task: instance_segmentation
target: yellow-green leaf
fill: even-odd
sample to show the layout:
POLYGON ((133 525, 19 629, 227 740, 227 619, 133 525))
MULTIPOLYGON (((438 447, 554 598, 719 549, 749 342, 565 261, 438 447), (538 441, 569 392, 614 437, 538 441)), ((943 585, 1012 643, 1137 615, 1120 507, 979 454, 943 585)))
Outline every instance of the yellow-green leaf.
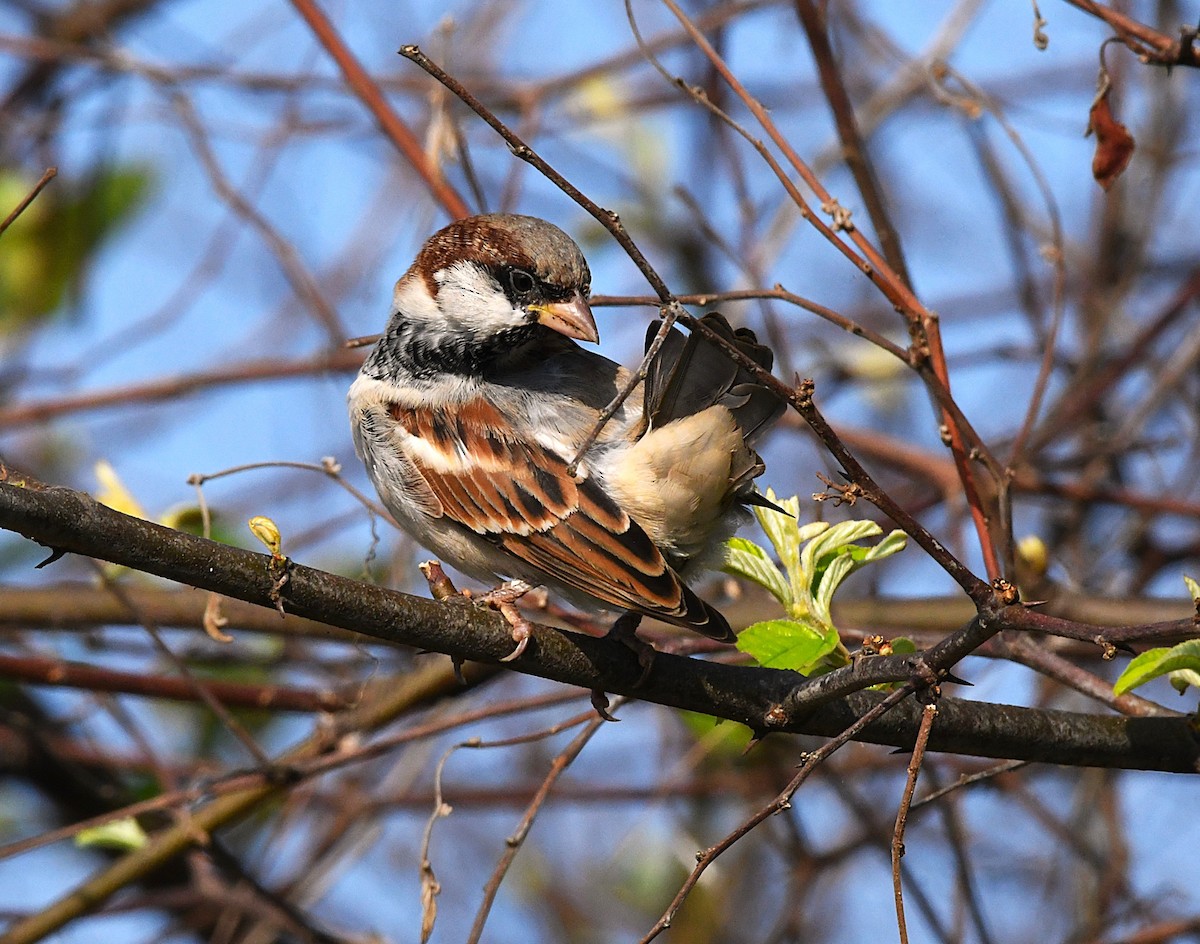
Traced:
POLYGON ((74 840, 77 847, 96 847, 126 851, 137 850, 146 844, 148 837, 134 818, 128 817, 76 832, 74 840))
POLYGON ((1171 673, 1187 671, 1195 672, 1200 671, 1200 639, 1192 639, 1169 648, 1163 647, 1148 650, 1135 657, 1121 674, 1114 684, 1114 693, 1118 695, 1123 694, 1153 679, 1171 673))
POLYGON ((785 608, 790 606, 792 598, 786 579, 763 548, 749 540, 735 537, 729 540, 726 547, 726 556, 722 569, 727 573, 747 579, 767 589, 785 608))

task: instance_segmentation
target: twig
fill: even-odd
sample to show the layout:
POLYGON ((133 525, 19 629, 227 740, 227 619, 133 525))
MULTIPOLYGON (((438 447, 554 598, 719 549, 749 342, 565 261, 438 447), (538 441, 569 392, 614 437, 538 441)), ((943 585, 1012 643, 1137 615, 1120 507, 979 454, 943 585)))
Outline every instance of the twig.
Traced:
MULTIPOLYGON (((554 785, 590 740, 607 722, 592 710, 582 717, 586 720, 585 728, 552 760, 550 769, 531 800, 516 830, 506 838, 504 851, 484 888, 484 896, 477 913, 467 940, 468 944, 477 944, 481 937, 487 918, 500 886, 554 785)), ((615 710, 621 700, 614 700, 608 710, 615 710)))
MULTIPOLYGON (((33 684, 129 694, 150 698, 194 702, 198 697, 192 683, 182 679, 112 670, 53 658, 0 654, 0 676, 27 681, 33 684)), ((278 711, 309 712, 325 712, 341 710, 356 701, 356 696, 325 690, 313 691, 270 684, 252 684, 207 679, 203 684, 220 703, 232 707, 278 711)))
POLYGON ((419 851, 421 880, 422 918, 421 942, 427 941, 433 930, 437 911, 436 900, 441 888, 433 869, 430 852, 434 828, 437 821, 450 815, 453 807, 445 801, 442 784, 446 765, 456 752, 463 749, 487 749, 535 743, 582 724, 585 730, 571 744, 579 746, 571 754, 571 745, 564 753, 571 757, 560 769, 556 762, 523 821, 524 830, 519 831, 519 839, 509 838, 508 845, 511 856, 503 857, 485 891, 484 900, 477 915, 470 940, 477 940, 499 885, 551 785, 603 722, 593 711, 588 711, 543 729, 509 738, 486 741, 476 737, 454 744, 444 752, 435 768, 433 810, 426 822, 419 851))
MULTIPOLYGON (((676 296, 676 300, 682 304, 706 307, 732 301, 775 299, 787 302, 812 313, 850 334, 860 337, 891 354, 906 365, 910 362, 907 351, 880 333, 814 301, 786 290, 782 285, 778 283, 769 289, 745 289, 720 292, 685 294, 676 296)), ((593 295, 588 302, 593 307, 633 305, 658 306, 661 302, 648 296, 627 296, 593 295)))
POLYGON ((1072 5, 1098 18, 1113 28, 1120 40, 1147 63, 1168 66, 1182 65, 1196 67, 1200 65, 1195 46, 1197 31, 1193 28, 1183 27, 1180 40, 1172 40, 1164 34, 1132 18, 1120 11, 1090 0, 1066 0, 1072 5))
POLYGON ((937 789, 916 801, 911 806, 911 810, 916 810, 934 802, 957 790, 1001 776, 1027 766, 1025 761, 1006 761, 976 773, 962 775, 953 783, 937 789))
POLYGON ((114 595, 134 616, 150 638, 157 650, 191 688, 198 698, 243 746, 254 760, 263 767, 270 767, 271 760, 259 744, 208 687, 207 683, 196 677, 187 664, 165 641, 157 625, 143 614, 139 614, 132 599, 124 593, 124 588, 107 573, 100 563, 92 560, 94 569, 108 591, 114 595))
POLYGON ((934 720, 938 711, 936 702, 931 701, 923 706, 921 723, 907 770, 907 779, 895 823, 891 846, 891 861, 894 896, 899 934, 901 944, 908 944, 908 932, 904 912, 900 862, 905 853, 904 836, 913 796, 934 720))
POLYGON ((304 264, 294 245, 281 234, 276 228, 230 181, 219 161, 191 100, 177 89, 170 89, 169 99, 185 129, 194 154, 205 172, 214 191, 268 246, 278 262, 281 272, 297 296, 305 301, 324 328, 331 345, 339 345, 346 334, 338 315, 323 294, 313 275, 304 264))
POLYGON ((428 187, 431 193, 451 218, 457 219, 469 216, 470 210, 464 200, 445 179, 438 168, 431 166, 419 140, 390 106, 381 91, 342 39, 330 21, 313 0, 292 0, 293 5, 304 19, 314 34, 338 65, 348 85, 371 113, 385 135, 391 140, 428 187))
POLYGON ((850 740, 866 726, 887 713, 913 692, 914 686, 910 683, 892 692, 853 724, 815 751, 806 755, 798 773, 770 803, 758 810, 719 842, 697 854, 697 864, 659 920, 641 940, 638 944, 648 944, 670 926, 676 914, 706 869, 723 853, 769 817, 789 808, 794 794, 819 764, 850 740))
POLYGON ((32 189, 17 205, 0 224, 0 234, 4 233, 9 227, 25 210, 57 174, 57 168, 52 166, 48 168, 32 189))
POLYGON ((1114 694, 1112 683, 1080 667, 1038 644, 1036 640, 1015 634, 999 640, 1003 652, 1012 660, 1091 698, 1123 714, 1134 717, 1162 717, 1179 716, 1179 712, 1164 707, 1133 693, 1114 694))
POLYGON ((981 606, 992 597, 992 587, 976 576, 922 525, 883 491, 849 452, 818 410, 813 399, 813 381, 805 380, 799 386, 795 404, 801 415, 841 465, 851 483, 859 489, 861 495, 890 517, 924 549, 963 589, 976 604, 981 606))
MULTIPOLYGON (((982 906, 977 882, 974 876, 969 857, 969 840, 958 809, 954 802, 938 803, 937 808, 944 825, 945 832, 954 862, 956 881, 978 935, 980 944, 994 944, 995 936, 990 929, 982 906)), ((938 782, 937 766, 929 766, 928 772, 931 783, 936 786, 938 782)))
POLYGON ((311 357, 292 360, 275 358, 246 361, 226 367, 186 374, 120 387, 113 387, 86 393, 31 402, 0 409, 0 426, 6 429, 45 422, 61 416, 100 409, 125 408, 150 402, 175 401, 179 398, 211 387, 264 380, 280 380, 317 374, 328 371, 354 372, 361 364, 363 355, 343 350, 334 350, 311 357))
POLYGON ((828 36, 828 7, 813 0, 795 0, 795 7, 808 39, 824 94, 834 119, 841 145, 840 154, 850 170, 880 243, 883 254, 901 281, 911 289, 912 285, 899 235, 891 219, 865 142, 860 133, 854 107, 847 91, 828 36))

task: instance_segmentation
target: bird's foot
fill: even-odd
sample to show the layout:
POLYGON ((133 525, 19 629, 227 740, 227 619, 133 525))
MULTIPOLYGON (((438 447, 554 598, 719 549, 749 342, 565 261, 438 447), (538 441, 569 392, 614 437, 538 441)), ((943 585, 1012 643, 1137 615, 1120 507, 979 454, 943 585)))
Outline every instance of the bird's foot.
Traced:
POLYGON ((511 580, 478 597, 477 601, 498 611, 512 627, 512 637, 516 645, 511 653, 499 661, 510 662, 515 660, 523 654, 532 635, 532 625, 520 612, 515 605, 518 600, 534 588, 522 580, 511 580))
POLYGON ((640 688, 650 674, 656 654, 654 647, 637 636, 636 631, 642 619, 642 614, 632 610, 626 612, 615 621, 605 638, 618 641, 634 652, 642 669, 642 671, 633 688, 640 688))
MULTIPOLYGON (((617 619, 604 638, 618 641, 634 652, 641 667, 641 673, 633 686, 635 690, 643 686, 651 671, 656 653, 654 647, 637 636, 636 631, 642 619, 642 614, 635 611, 627 611, 617 619)), ((602 689, 594 689, 591 694, 592 705, 600 716, 606 720, 617 720, 608 713, 608 697, 602 689)))

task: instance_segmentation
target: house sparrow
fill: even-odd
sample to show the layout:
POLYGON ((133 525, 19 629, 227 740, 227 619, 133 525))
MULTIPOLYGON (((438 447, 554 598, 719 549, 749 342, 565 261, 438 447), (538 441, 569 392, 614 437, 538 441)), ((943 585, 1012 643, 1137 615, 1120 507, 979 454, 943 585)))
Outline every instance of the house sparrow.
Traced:
MULTIPOLYGON (((590 273, 581 251, 567 234, 548 222, 528 216, 497 214, 459 220, 430 237, 396 287, 390 321, 348 392, 354 443, 386 508, 417 541, 463 572, 486 582, 511 577, 509 601, 534 585, 545 585, 581 606, 626 610, 619 624, 631 637, 643 613, 726 642, 735 638, 726 619, 685 585, 684 576, 704 564, 720 564, 723 542, 747 516, 744 505, 764 502, 752 488, 764 466, 751 444, 783 411, 783 402, 713 344, 673 329, 647 375, 606 424, 571 476, 566 471, 603 410, 629 381, 630 372, 575 342, 599 340, 588 302, 590 273)), ((721 315, 709 314, 705 324, 768 370, 773 356, 747 329, 732 330, 721 315)), ((511 606, 504 610, 514 624, 515 658, 524 650, 528 635, 511 606)))

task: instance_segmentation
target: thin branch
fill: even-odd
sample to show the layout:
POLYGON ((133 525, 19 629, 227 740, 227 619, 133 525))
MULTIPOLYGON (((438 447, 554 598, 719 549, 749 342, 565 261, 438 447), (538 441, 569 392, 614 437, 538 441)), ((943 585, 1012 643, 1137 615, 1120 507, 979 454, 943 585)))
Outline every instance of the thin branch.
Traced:
MULTIPOLYGON (((918 543, 962 588, 977 605, 982 605, 992 598, 992 587, 976 576, 922 525, 883 491, 850 453, 816 407, 813 397, 813 381, 805 380, 800 385, 794 404, 801 415, 841 465, 852 487, 857 489, 857 494, 878 507, 918 543)), ((848 494, 845 500, 854 501, 848 494)))
POLYGON ((424 182, 433 196, 452 219, 468 217, 471 211, 464 200, 445 179, 438 168, 431 165, 418 139, 390 106, 382 92, 345 43, 328 18, 313 0, 292 0, 293 5, 308 24, 314 35, 336 62, 348 85, 371 113, 386 137, 391 140, 424 182))
POLYGON ((278 262, 281 271, 297 297, 305 301, 323 327, 332 346, 341 345, 346 332, 337 313, 325 298, 313 275, 304 264, 294 245, 280 233, 261 211, 232 184, 221 165, 191 100, 173 87, 169 93, 170 102, 181 120, 196 158, 205 172, 214 191, 267 245, 278 262))
POLYGON ((1197 28, 1190 26, 1181 26, 1179 40, 1174 40, 1120 11, 1091 0, 1065 0, 1071 5, 1101 20, 1113 28, 1119 39, 1148 64, 1171 66, 1180 65, 1200 67, 1196 46, 1197 28))
MULTIPOLYGON (((595 734, 608 722, 592 712, 582 730, 552 761, 550 769, 530 801, 516 830, 506 838, 504 851, 484 888, 484 896, 477 913, 467 940, 468 944, 475 944, 479 941, 499 887, 526 838, 535 819, 558 780, 595 734)), ((615 703, 608 708, 615 710, 615 703)))
POLYGON ((0 224, 0 236, 4 233, 9 227, 27 208, 57 174, 57 168, 52 166, 47 169, 39 180, 30 191, 17 205, 0 224))
POLYGON ((879 241, 884 256, 901 281, 911 289, 912 284, 899 235, 891 218, 865 142, 860 132, 854 109, 845 85, 839 65, 835 60, 828 33, 828 5, 810 0, 795 0, 795 7, 808 39, 824 94, 834 120, 841 145, 840 154, 851 172, 879 241))
POLYGON ((928 741, 937 712, 936 702, 931 701, 923 706, 921 724, 907 770, 906 784, 897 814, 891 845, 891 861, 894 897, 899 935, 901 944, 908 944, 908 931, 904 913, 903 896, 901 877, 901 858, 905 855, 904 838, 908 816, 928 741))
POLYGON ((798 773, 770 803, 758 810, 719 842, 697 854, 697 864, 659 920, 641 940, 638 944, 648 944, 670 926, 676 914, 704 872, 717 858, 768 818, 790 807, 792 797, 802 784, 823 761, 862 731, 866 725, 882 717, 895 708, 912 693, 914 686, 910 684, 895 690, 860 718, 818 749, 806 755, 798 773))
POLYGON ((175 376, 122 387, 116 387, 0 408, 0 427, 7 429, 22 426, 39 424, 61 416, 101 409, 126 408, 146 403, 168 401, 173 403, 183 396, 214 387, 265 380, 280 380, 315 375, 329 371, 353 373, 361 366, 363 355, 356 352, 336 349, 312 357, 290 360, 276 358, 247 361, 220 368, 175 376))
MULTIPOLYGON (((194 702, 199 698, 191 683, 183 679, 106 669, 55 658, 0 654, 0 677, 42 685, 118 693, 184 702, 194 702)), ((206 679, 204 685, 216 700, 229 707, 290 712, 328 712, 342 710, 357 701, 357 691, 342 693, 326 690, 311 690, 282 686, 273 683, 255 684, 206 679)))

